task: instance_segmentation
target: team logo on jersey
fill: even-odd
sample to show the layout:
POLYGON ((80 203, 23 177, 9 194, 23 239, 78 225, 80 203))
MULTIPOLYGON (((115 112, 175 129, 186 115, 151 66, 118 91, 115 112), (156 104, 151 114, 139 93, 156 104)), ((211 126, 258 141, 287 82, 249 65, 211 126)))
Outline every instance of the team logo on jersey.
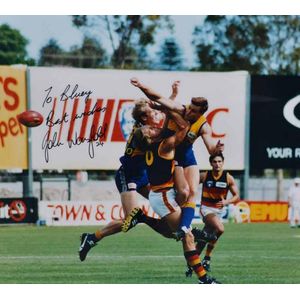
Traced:
POLYGON ((216 187, 222 188, 226 188, 227 187, 227 183, 223 182, 216 182, 216 187))
POLYGON ((212 187, 213 185, 213 181, 207 181, 206 184, 208 188, 212 187))

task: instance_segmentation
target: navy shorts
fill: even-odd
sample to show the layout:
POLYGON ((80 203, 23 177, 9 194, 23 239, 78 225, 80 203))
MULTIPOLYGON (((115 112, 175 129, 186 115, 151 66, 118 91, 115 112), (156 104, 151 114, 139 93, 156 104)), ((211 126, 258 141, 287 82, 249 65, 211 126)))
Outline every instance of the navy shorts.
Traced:
POLYGON ((178 166, 180 166, 184 168, 195 165, 197 165, 197 162, 194 153, 192 145, 191 145, 188 147, 180 147, 180 144, 179 147, 176 148, 175 156, 175 160, 178 162, 178 166))
POLYGON ((126 171, 126 169, 122 165, 118 170, 115 176, 115 182, 118 189, 119 193, 130 191, 134 191, 148 185, 149 182, 146 170, 143 170, 137 174, 133 174, 132 172, 126 171))

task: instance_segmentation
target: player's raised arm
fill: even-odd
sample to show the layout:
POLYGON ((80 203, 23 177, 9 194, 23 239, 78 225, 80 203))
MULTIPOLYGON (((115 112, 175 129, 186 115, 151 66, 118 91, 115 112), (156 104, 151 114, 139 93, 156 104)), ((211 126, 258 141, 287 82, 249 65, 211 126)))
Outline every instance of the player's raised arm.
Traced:
POLYGON ((175 149, 175 147, 179 145, 184 139, 189 129, 190 125, 188 121, 184 120, 180 114, 173 112, 172 114, 172 118, 177 125, 178 126, 178 130, 170 137, 164 140, 162 144, 162 151, 166 153, 167 153, 175 149))
POLYGON ((158 103, 166 107, 166 108, 182 114, 184 113, 185 109, 182 104, 179 103, 173 100, 165 98, 158 93, 142 83, 136 78, 132 78, 131 80, 131 84, 139 88, 149 99, 158 103))
MULTIPOLYGON (((170 97, 168 98, 174 101, 178 94, 179 84, 180 86, 180 81, 177 80, 173 82, 172 87, 172 91, 170 97)), ((163 111, 167 110, 165 106, 163 106, 160 104, 154 101, 150 100, 150 106, 154 109, 162 110, 163 111)))
POLYGON ((172 92, 169 98, 169 99, 174 100, 176 99, 174 98, 176 98, 178 94, 178 90, 180 83, 179 79, 178 81, 177 79, 172 85, 172 92))
POLYGON ((216 154, 220 153, 224 151, 224 144, 219 140, 216 145, 212 137, 212 131, 210 126, 206 123, 202 126, 201 131, 201 136, 208 151, 210 155, 216 154))

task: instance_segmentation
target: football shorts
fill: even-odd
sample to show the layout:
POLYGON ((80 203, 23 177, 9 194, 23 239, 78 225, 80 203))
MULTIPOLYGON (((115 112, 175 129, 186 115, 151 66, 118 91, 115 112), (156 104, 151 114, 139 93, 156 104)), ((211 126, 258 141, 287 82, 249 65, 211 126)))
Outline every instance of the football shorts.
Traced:
POLYGON ((208 215, 209 214, 213 214, 219 217, 220 218, 222 217, 222 213, 223 209, 221 208, 211 207, 203 205, 201 205, 200 208, 200 213, 202 217, 204 217, 208 215))
POLYGON ((122 166, 121 166, 116 173, 115 178, 115 182, 119 193, 130 191, 134 191, 148 185, 149 181, 148 182, 148 177, 146 171, 147 170, 141 170, 138 174, 134 174, 131 172, 126 172, 126 169, 122 166))
POLYGON ((171 190, 160 192, 156 192, 150 191, 149 196, 149 201, 152 208, 155 213, 156 213, 162 218, 174 212, 180 208, 175 200, 176 193, 174 189, 169 189, 171 190))
POLYGON ((192 145, 191 145, 187 147, 180 147, 180 146, 176 148, 175 156, 175 160, 178 162, 178 166, 180 166, 184 168, 195 165, 197 165, 197 162, 194 153, 192 145))

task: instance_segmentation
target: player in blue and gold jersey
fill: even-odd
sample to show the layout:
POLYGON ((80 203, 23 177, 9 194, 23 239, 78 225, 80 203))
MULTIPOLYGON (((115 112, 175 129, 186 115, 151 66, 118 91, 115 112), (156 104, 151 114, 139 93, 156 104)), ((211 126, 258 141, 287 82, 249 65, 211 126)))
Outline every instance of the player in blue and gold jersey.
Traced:
MULTIPOLYGON (((115 179, 116 185, 120 194, 122 205, 124 212, 125 218, 129 216, 130 213, 133 209, 138 207, 137 191, 145 197, 148 197, 148 180, 145 168, 144 152, 140 151, 136 145, 134 138, 134 134, 137 129, 144 124, 147 124, 158 127, 164 127, 166 116, 164 112, 151 108, 149 100, 140 100, 135 104, 135 108, 141 107, 142 109, 133 109, 133 116, 135 120, 137 118, 136 113, 139 112, 139 122, 136 122, 128 139, 126 146, 124 155, 120 158, 121 166, 116 173, 115 179)), ((99 241, 108 236, 121 232, 123 223, 123 221, 112 221, 100 230, 98 230, 94 233, 83 233, 81 236, 81 241, 79 251, 79 257, 81 261, 85 260, 87 255, 91 248, 95 246, 99 241)), ((149 217, 144 214, 139 209, 139 222, 148 224, 153 229, 166 237, 173 237, 166 224, 157 219, 149 217)), ((170 98, 175 98, 177 94, 177 87, 175 82, 172 86, 172 93, 170 98)))

